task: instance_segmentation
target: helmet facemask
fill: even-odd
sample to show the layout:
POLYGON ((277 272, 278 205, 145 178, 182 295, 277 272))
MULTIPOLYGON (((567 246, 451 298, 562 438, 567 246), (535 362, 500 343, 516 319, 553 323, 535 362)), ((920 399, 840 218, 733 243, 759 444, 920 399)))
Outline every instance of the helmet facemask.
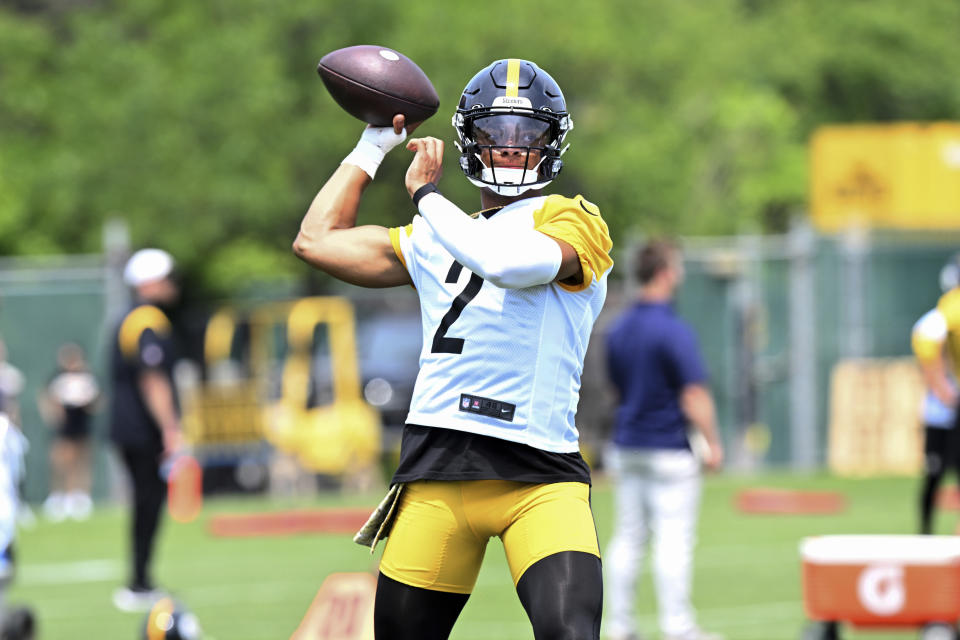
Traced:
POLYGON ((531 189, 541 189, 552 181, 559 173, 562 167, 561 155, 567 150, 561 147, 567 132, 574 127, 569 115, 516 107, 474 108, 466 112, 458 111, 452 119, 459 136, 457 145, 461 152, 460 165, 469 180, 475 185, 488 188, 503 196, 517 196, 531 189))

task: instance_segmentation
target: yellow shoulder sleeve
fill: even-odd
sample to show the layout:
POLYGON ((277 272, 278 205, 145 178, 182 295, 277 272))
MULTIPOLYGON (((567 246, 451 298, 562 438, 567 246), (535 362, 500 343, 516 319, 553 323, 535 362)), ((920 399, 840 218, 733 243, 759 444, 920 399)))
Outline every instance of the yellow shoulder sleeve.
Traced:
POLYGON ((937 309, 943 316, 946 321, 948 332, 956 335, 960 333, 960 288, 955 288, 942 295, 937 304, 937 309))
POLYGON ((134 358, 139 352, 139 346, 140 338, 144 331, 151 329, 159 336, 169 335, 171 328, 169 320, 159 308, 151 305, 142 305, 134 309, 124 318, 119 330, 118 341, 121 352, 125 358, 134 358))
POLYGON ((929 362, 935 360, 941 355, 944 343, 927 338, 916 332, 911 335, 911 346, 914 354, 918 361, 923 362, 929 362))
POLYGON ((411 236, 413 229, 412 223, 402 227, 393 227, 389 228, 389 236, 395 253, 405 268, 407 268, 405 260, 400 247, 400 232, 403 231, 406 233, 407 237, 411 236))
POLYGON ((534 212, 534 228, 550 237, 569 243, 577 252, 583 272, 583 282, 576 285, 559 284, 564 288, 571 291, 580 291, 590 286, 595 278, 600 277, 612 267, 613 262, 609 254, 612 247, 608 226, 603 219, 597 206, 578 195, 574 199, 558 195, 549 195, 541 208, 534 212))
POLYGON ((942 355, 943 346, 948 334, 946 320, 942 312, 935 308, 926 313, 914 324, 911 334, 911 347, 917 359, 922 362, 929 362, 937 359, 942 355))

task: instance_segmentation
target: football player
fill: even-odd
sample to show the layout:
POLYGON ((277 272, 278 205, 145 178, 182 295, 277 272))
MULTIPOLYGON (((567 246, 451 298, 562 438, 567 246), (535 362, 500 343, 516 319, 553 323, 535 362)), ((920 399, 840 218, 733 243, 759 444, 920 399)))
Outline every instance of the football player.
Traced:
POLYGON ((469 216, 439 191, 444 143, 431 137, 410 140, 405 147, 415 153, 404 180, 418 214, 405 227, 356 226, 357 206, 385 154, 406 139, 402 115, 394 119, 394 128, 366 128, 360 142, 321 189, 305 215, 293 251, 308 263, 346 282, 371 287, 413 285, 420 298, 424 347, 390 494, 396 501, 380 511, 389 519, 379 527, 389 535, 380 564, 375 610, 377 639, 446 639, 474 586, 489 538, 502 539, 515 588, 539 639, 598 639, 602 604, 602 571, 590 499, 590 470, 580 454, 575 420, 583 361, 591 329, 605 299, 612 241, 598 207, 580 196, 543 195, 541 191, 561 171, 566 136, 574 126, 560 88, 551 76, 531 61, 504 58, 480 70, 464 88, 454 118, 461 171, 480 189, 481 212, 469 216))
POLYGON ((34 637, 34 616, 31 608, 23 606, 11 607, 6 601, 6 592, 15 574, 15 555, 14 550, 19 499, 19 491, 18 487, 24 472, 25 454, 28 448, 26 439, 4 411, 0 410, 0 638, 14 640, 29 640, 34 637))
POLYGON ((958 413, 958 392, 957 381, 960 377, 960 254, 956 254, 941 271, 940 282, 943 293, 936 307, 922 316, 913 327, 911 339, 912 347, 920 365, 927 391, 923 407, 923 417, 925 428, 925 451, 924 479, 920 496, 920 532, 926 534, 931 533, 935 495, 947 468, 953 468, 960 481, 960 429, 958 413))
POLYGON ((164 593, 153 584, 151 573, 153 554, 167 492, 166 474, 162 472, 164 462, 173 460, 182 447, 182 432, 173 374, 175 348, 171 323, 162 308, 174 304, 179 295, 179 286, 174 277, 174 261, 172 256, 160 248, 139 249, 127 261, 123 274, 124 281, 133 291, 137 300, 114 327, 111 349, 111 398, 110 437, 128 474, 132 490, 130 540, 131 573, 129 583, 113 592, 115 607, 128 612, 148 610, 164 593))

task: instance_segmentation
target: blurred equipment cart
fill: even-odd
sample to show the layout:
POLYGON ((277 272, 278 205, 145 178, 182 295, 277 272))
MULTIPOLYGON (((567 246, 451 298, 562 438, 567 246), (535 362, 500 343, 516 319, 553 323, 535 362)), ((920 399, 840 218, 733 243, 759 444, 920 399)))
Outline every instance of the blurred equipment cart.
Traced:
POLYGON ((360 482, 376 470, 381 448, 380 415, 362 397, 356 344, 354 310, 349 300, 338 297, 314 297, 262 304, 247 310, 222 309, 208 321, 204 342, 204 375, 183 391, 184 424, 187 440, 206 470, 223 464, 236 468, 238 484, 256 486, 268 479, 272 489, 278 479, 283 484, 299 481, 301 472, 360 482))
POLYGON ((194 455, 204 469, 204 484, 207 490, 223 483, 223 477, 235 476, 235 484, 244 490, 262 489, 265 485, 271 450, 264 437, 263 398, 265 385, 259 372, 251 372, 244 348, 238 344, 237 330, 243 319, 235 309, 223 308, 208 320, 204 336, 202 370, 178 379, 183 412, 182 418, 186 439, 194 455))
MULTIPOLYGON (((265 436, 278 450, 294 455, 303 467, 313 472, 331 475, 356 474, 371 470, 379 459, 381 448, 381 426, 379 413, 363 399, 356 345, 354 311, 352 304, 343 297, 313 297, 301 299, 282 308, 286 314, 286 352, 280 376, 280 396, 266 407, 265 436), (325 328, 324 340, 330 356, 318 371, 316 353, 317 331, 325 328)), ((253 315, 254 329, 259 324, 270 324, 253 315)), ((274 314, 267 310, 267 318, 274 314)))
POLYGON ((806 538, 801 543, 803 596, 806 615, 813 621, 804 631, 803 640, 836 640, 840 638, 840 624, 845 623, 858 627, 882 629, 901 628, 919 628, 921 640, 957 640, 960 617, 960 536, 882 535, 830 535, 806 538))

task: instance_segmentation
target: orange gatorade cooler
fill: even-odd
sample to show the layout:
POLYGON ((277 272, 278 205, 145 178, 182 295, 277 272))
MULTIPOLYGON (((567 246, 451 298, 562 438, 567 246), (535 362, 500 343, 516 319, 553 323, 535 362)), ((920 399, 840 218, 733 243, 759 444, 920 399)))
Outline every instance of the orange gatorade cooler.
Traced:
POLYGON ((880 535, 830 535, 803 539, 800 548, 803 565, 803 598, 807 616, 812 620, 850 623, 857 626, 888 627, 918 627, 934 623, 944 623, 954 626, 960 618, 960 536, 880 535))

